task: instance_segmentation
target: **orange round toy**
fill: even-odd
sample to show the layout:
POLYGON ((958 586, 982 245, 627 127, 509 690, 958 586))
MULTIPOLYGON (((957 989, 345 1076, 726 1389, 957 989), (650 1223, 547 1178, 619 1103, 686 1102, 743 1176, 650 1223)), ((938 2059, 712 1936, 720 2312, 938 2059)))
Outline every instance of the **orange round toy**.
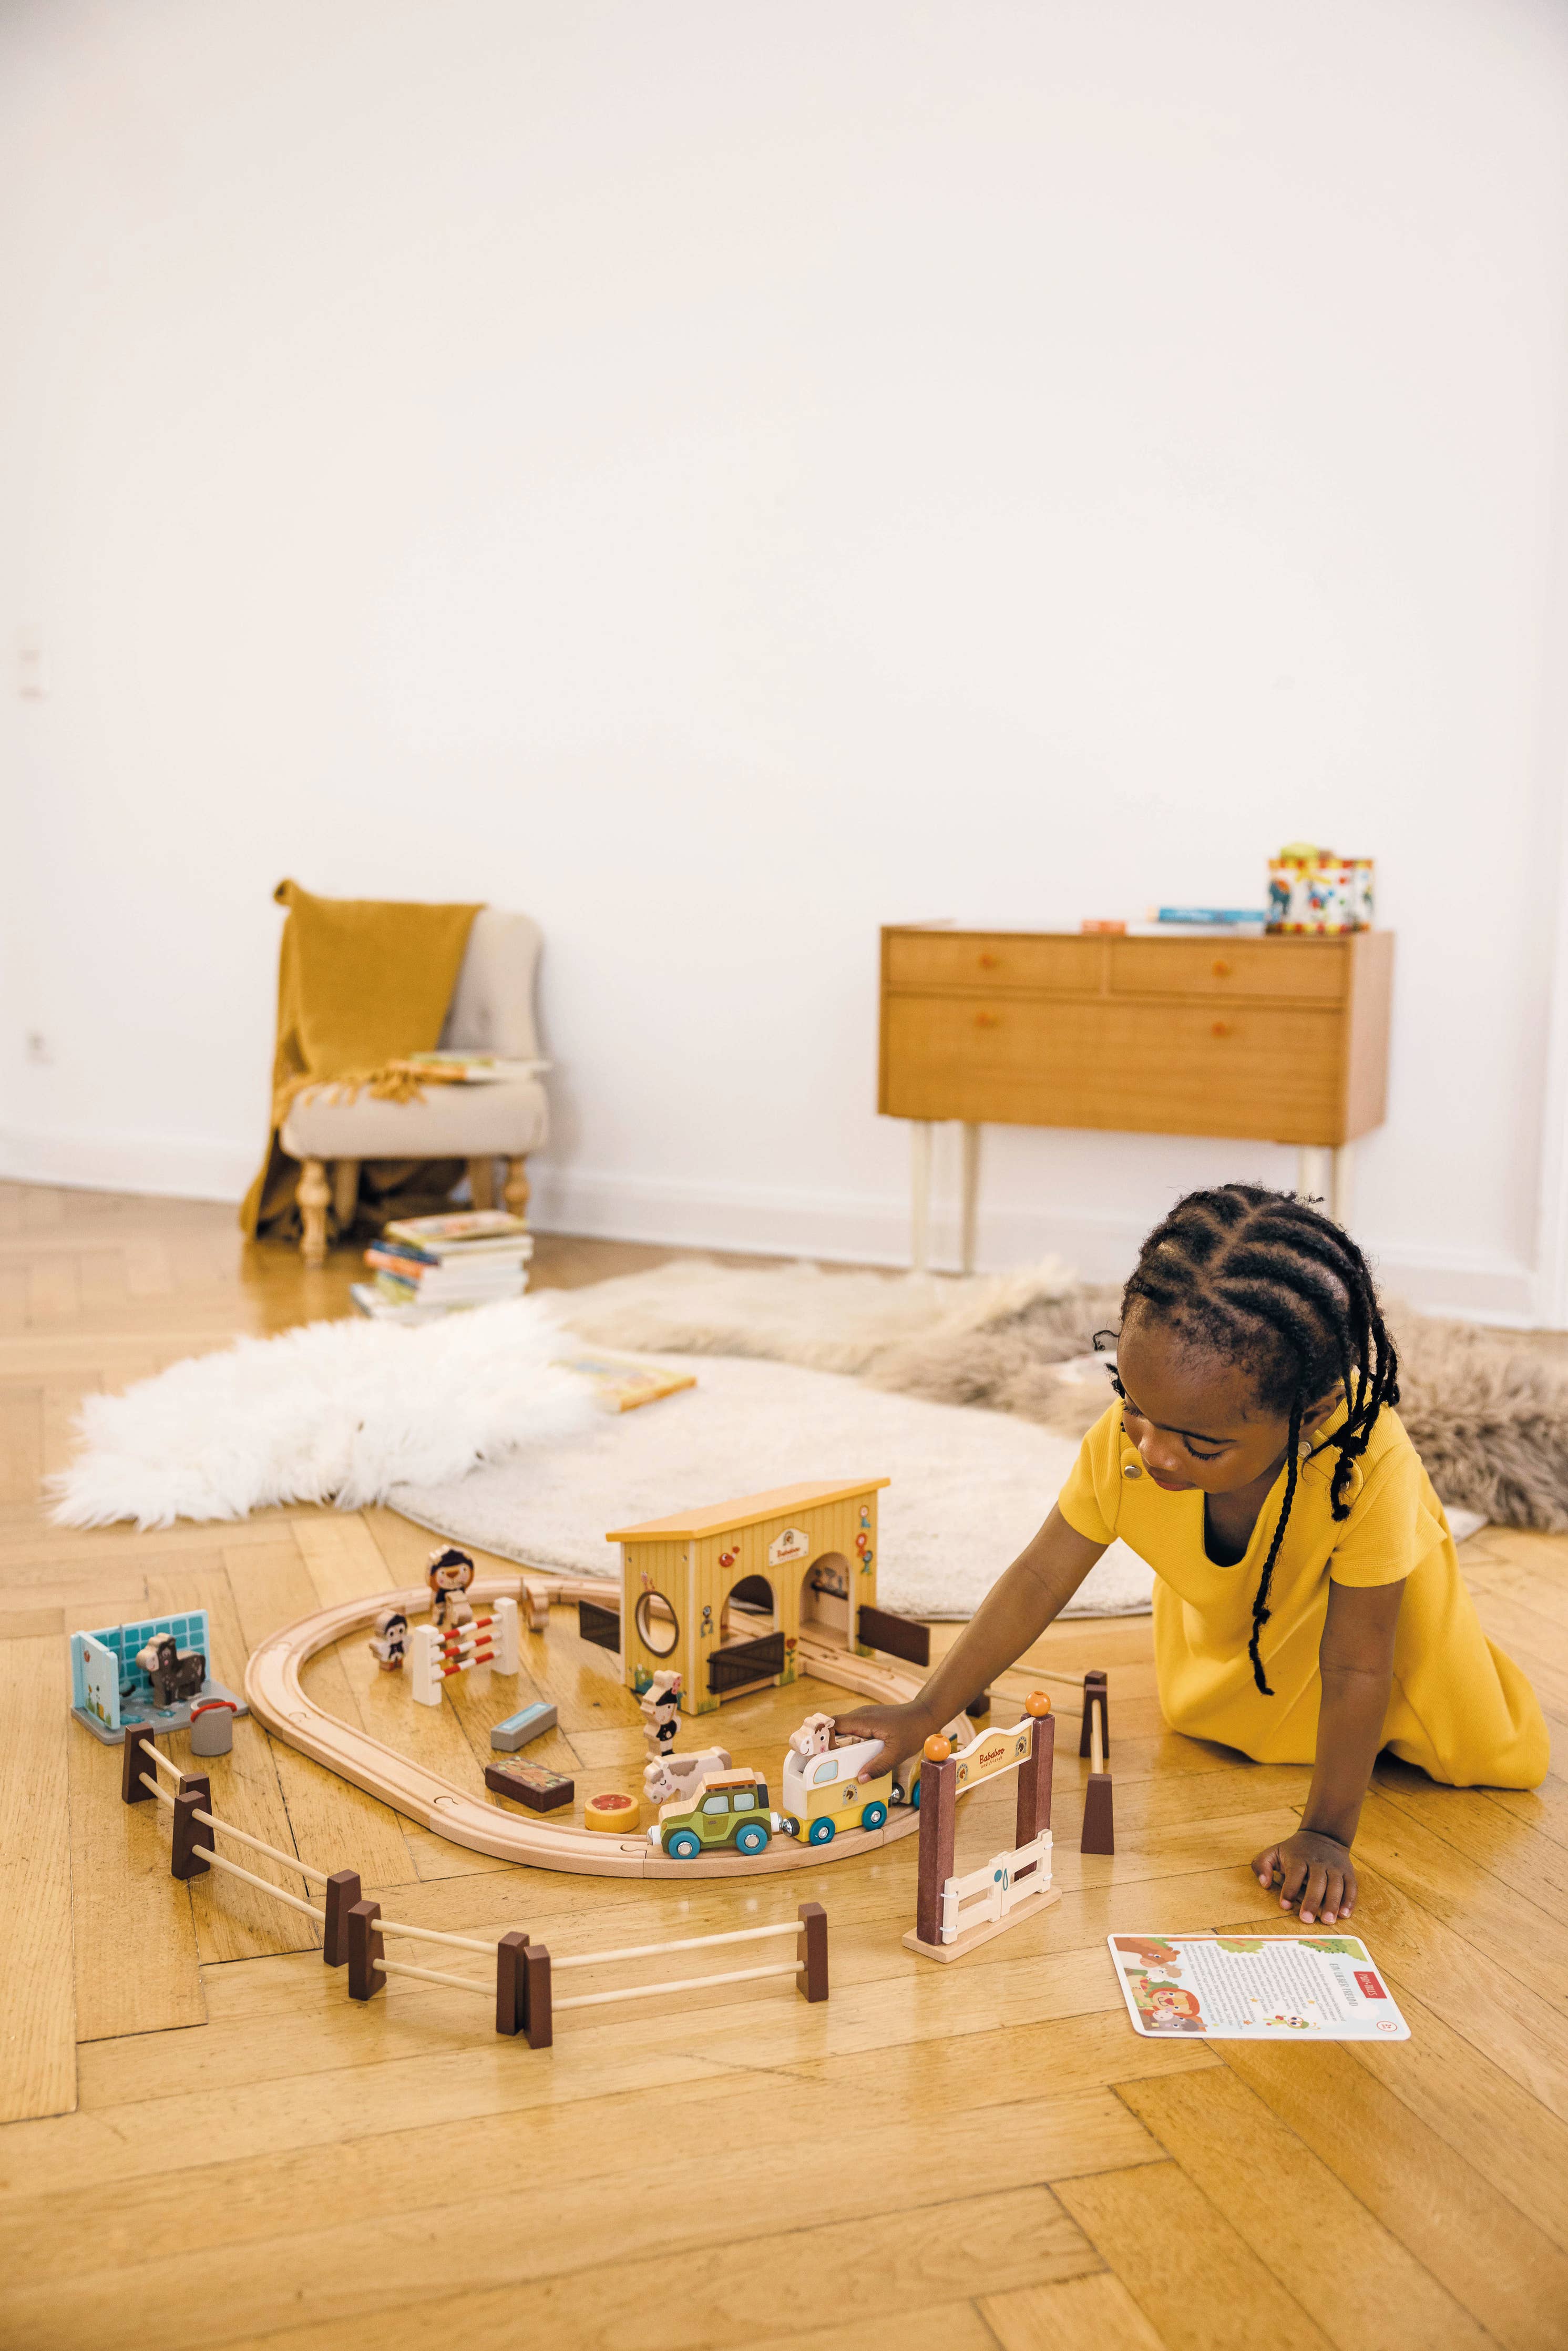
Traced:
POLYGON ((936 1763, 943 1762, 949 1759, 953 1751, 951 1741, 939 1734, 936 1734, 928 1738, 924 1745, 923 1753, 925 1760, 936 1763))
POLYGON ((609 1792, 586 1799, 584 1805, 584 1825, 587 1829, 619 1834, 635 1830, 639 1824, 640 1804, 632 1796, 617 1792, 609 1792))
POLYGON ((1039 1718, 1050 1715, 1052 1710, 1052 1701, 1047 1693, 1037 1690, 1030 1693, 1025 1701, 1025 1711, 1030 1717, 1039 1718))

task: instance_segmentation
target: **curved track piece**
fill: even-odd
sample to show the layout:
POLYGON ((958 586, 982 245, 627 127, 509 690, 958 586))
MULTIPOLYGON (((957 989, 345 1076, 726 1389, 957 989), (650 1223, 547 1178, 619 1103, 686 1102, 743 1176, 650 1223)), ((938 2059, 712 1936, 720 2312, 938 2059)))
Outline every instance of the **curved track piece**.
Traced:
MULTIPOLYGON (((398 1592, 381 1591, 319 1611, 260 1643, 247 1663, 244 1687, 250 1709, 270 1732, 405 1816, 455 1844, 518 1865, 583 1874, 650 1878, 737 1877, 823 1865, 890 1843, 915 1831, 919 1816, 915 1807, 895 1811, 880 1830, 849 1832, 825 1850, 780 1837, 757 1856, 716 1853, 680 1862, 657 1854, 643 1834, 620 1838, 507 1812, 465 1792, 453 1783, 321 1708, 301 1688, 300 1669, 311 1656, 369 1624, 389 1604, 420 1614, 429 1607, 429 1593, 423 1585, 398 1592)), ((796 1654, 801 1673, 879 1700, 898 1701, 915 1695, 919 1680, 880 1661, 858 1657, 819 1639, 802 1636, 796 1654)), ((527 1582, 557 1601, 606 1600, 606 1582, 529 1570, 527 1582)), ((476 1581, 469 1600, 522 1599, 522 1576, 476 1581)))

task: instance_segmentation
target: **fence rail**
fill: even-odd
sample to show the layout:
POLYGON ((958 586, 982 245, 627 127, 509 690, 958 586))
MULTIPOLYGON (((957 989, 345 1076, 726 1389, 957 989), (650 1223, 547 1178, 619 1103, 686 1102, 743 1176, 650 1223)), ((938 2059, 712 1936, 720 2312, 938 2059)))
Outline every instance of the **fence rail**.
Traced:
POLYGON ((225 1822, 212 1811, 208 1775, 185 1772, 156 1747, 151 1727, 141 1723, 125 1730, 121 1796, 128 1805, 152 1800, 172 1814, 171 1875, 184 1881, 214 1870, 237 1878, 322 1926, 322 1960, 330 1967, 347 1967, 349 1997, 364 2002, 384 1989, 388 1976, 403 1977, 495 2000, 497 2032, 539 2047, 551 2045, 553 2010, 597 2006, 721 1985, 791 1975, 803 1997, 813 2002, 828 1998, 827 1918, 821 1904, 802 1903, 795 1918, 765 1925, 614 1949, 564 1955, 557 1959, 519 1929, 491 1941, 383 1918, 378 1903, 363 1898, 361 1875, 349 1869, 328 1873, 225 1822), (784 1935, 798 1937, 798 1956, 786 1962, 552 1999, 552 1970, 613 1964, 784 1935), (403 1938, 480 1954, 495 1968, 493 1983, 384 1957, 385 1938, 403 1938), (327 1892, 321 1907, 217 1853, 216 1837, 231 1838, 327 1892), (157 1775, 161 1771, 176 1782, 172 1794, 157 1775))

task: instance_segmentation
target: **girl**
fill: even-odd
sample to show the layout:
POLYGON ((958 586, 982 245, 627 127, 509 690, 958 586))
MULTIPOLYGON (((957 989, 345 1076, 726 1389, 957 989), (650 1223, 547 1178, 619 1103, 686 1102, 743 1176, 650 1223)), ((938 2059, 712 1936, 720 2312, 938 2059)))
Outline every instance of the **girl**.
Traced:
POLYGON ((1396 1358, 1360 1249, 1305 1200, 1247 1184, 1189 1194, 1149 1236, 1124 1290, 1113 1404, 1085 1438, 1076 1465, 1043 1527, 995 1587, 914 1702, 862 1708, 837 1719, 841 1738, 881 1738, 883 1750, 860 1776, 894 1768, 1036 1641, 1118 1535, 1155 1568, 1154 1638, 1162 1708, 1173 1729, 1234 1747, 1255 1761, 1314 1765, 1301 1829, 1252 1857, 1257 1878, 1305 1922, 1349 1917, 1358 1892, 1350 1849, 1375 1761, 1383 1746, 1447 1784, 1531 1788, 1546 1775, 1549 1749, 1542 1712, 1525 1677, 1481 1632, 1440 1504, 1397 1417, 1396 1358))

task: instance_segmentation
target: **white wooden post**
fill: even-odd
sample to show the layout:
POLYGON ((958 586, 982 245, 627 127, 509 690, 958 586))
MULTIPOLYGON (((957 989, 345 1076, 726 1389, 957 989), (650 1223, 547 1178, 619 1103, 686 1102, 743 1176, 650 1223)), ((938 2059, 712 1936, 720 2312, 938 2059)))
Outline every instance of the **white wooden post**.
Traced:
POLYGON ((492 1638, 494 1669, 505 1675, 515 1675, 518 1669, 519 1655, 519 1611, 517 1600, 503 1596, 494 1604, 492 1638))
POLYGON ((422 1625, 413 1629, 409 1645, 409 1669, 412 1696, 417 1703, 434 1706, 441 1703, 443 1680, 441 1663, 443 1655, 438 1634, 433 1625, 422 1625))

